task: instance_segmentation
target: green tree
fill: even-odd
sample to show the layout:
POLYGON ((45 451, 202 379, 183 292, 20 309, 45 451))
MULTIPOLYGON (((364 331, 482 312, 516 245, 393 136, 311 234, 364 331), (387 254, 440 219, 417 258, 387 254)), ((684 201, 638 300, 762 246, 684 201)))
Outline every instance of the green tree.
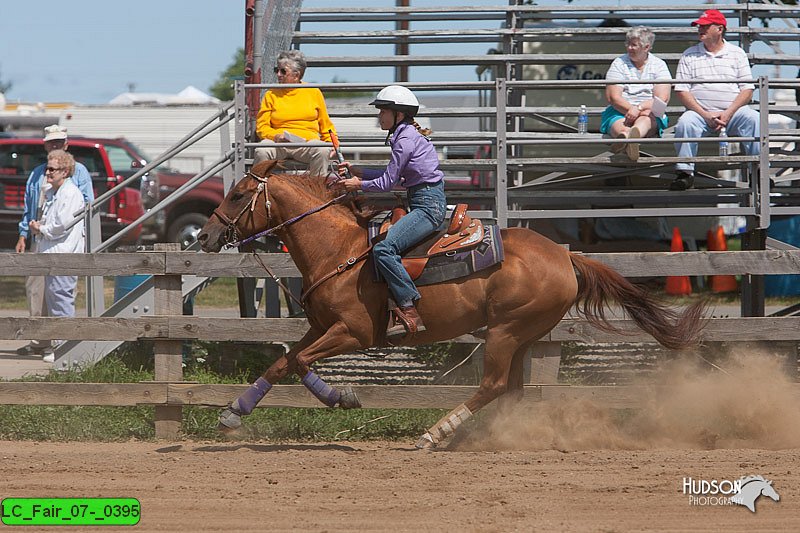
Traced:
MULTIPOLYGON (((359 97, 368 97, 373 96, 375 91, 344 90, 339 90, 335 91, 328 91, 324 94, 326 99, 346 98, 359 97)), ((340 77, 336 74, 331 81, 331 83, 346 83, 349 81, 340 77)))
POLYGON ((0 77, 0 93, 7 93, 12 87, 14 85, 10 82, 4 82, 2 81, 2 77, 0 77))
POLYGON ((209 89, 212 95, 223 101, 233 100, 234 94, 232 84, 233 80, 244 76, 245 57, 244 48, 239 48, 235 53, 232 63, 220 74, 217 80, 209 89))

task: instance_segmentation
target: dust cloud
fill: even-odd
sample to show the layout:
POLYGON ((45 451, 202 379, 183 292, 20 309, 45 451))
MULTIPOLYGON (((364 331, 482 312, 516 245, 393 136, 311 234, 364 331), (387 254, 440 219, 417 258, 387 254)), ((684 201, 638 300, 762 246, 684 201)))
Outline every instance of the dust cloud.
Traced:
POLYGON ((786 449, 800 446, 800 394, 782 366, 785 360, 763 352, 739 350, 716 362, 719 370, 692 354, 663 364, 662 368, 639 382, 643 394, 639 405, 625 410, 613 409, 594 401, 569 399, 516 406, 498 409, 477 421, 451 443, 451 448, 461 450, 561 450, 624 449, 639 450, 661 448, 697 449, 740 448, 786 449))

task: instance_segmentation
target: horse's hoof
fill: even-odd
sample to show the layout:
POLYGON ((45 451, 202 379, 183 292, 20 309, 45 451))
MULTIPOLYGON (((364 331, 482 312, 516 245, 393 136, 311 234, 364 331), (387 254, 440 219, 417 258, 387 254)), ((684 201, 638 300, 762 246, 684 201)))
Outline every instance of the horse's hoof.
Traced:
POLYGON ((341 394, 340 399, 338 405, 341 408, 346 409, 361 408, 362 405, 356 393, 352 387, 348 386, 341 389, 341 394))
POLYGON ((234 412, 230 408, 226 408, 220 413, 219 420, 218 429, 224 432, 232 431, 240 428, 242 424, 240 415, 234 412))
POLYGON ((436 444, 430 434, 426 432, 417 442, 414 446, 418 449, 428 450, 432 450, 436 448, 436 444))

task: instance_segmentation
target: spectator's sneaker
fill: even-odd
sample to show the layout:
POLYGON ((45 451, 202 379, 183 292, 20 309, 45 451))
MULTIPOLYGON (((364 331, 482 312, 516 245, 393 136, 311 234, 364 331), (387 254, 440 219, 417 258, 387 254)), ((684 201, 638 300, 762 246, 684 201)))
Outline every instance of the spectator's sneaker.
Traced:
POLYGON ((686 190, 692 188, 694 181, 694 175, 686 172, 678 171, 675 180, 670 184, 669 189, 673 191, 681 191, 686 190))
MULTIPOLYGON (((639 143, 628 143, 625 150, 628 157, 631 161, 638 161, 639 157, 639 143)), ((630 130, 628 136, 629 139, 638 139, 642 137, 641 133, 636 126, 632 126, 630 130)))
MULTIPOLYGON (((628 145, 624 143, 615 143, 611 145, 611 150, 614 154, 618 154, 626 151, 628 145)), ((617 139, 627 139, 628 137, 627 133, 623 133, 618 134, 617 139)))
POLYGON ((16 354, 23 356, 43 355, 46 349, 46 348, 42 347, 38 347, 31 344, 26 345, 21 347, 16 350, 16 354))
POLYGON ((54 358, 54 353, 52 349, 47 349, 49 350, 45 350, 42 360, 46 363, 54 363, 55 357, 54 358))

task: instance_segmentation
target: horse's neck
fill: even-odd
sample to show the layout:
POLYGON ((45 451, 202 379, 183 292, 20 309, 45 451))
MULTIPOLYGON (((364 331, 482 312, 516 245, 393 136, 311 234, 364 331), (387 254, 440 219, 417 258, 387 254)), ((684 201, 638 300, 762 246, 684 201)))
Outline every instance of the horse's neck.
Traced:
MULTIPOLYGON (((367 248, 366 230, 358 225, 354 217, 344 212, 340 206, 330 206, 286 227, 282 233, 293 260, 300 271, 312 280, 332 270, 350 257, 359 255, 367 248)), ((281 220, 287 220, 323 205, 328 199, 319 199, 305 191, 292 190, 292 187, 286 187, 286 193, 292 197, 292 201, 282 201, 276 197, 276 202, 281 208, 281 220)))

